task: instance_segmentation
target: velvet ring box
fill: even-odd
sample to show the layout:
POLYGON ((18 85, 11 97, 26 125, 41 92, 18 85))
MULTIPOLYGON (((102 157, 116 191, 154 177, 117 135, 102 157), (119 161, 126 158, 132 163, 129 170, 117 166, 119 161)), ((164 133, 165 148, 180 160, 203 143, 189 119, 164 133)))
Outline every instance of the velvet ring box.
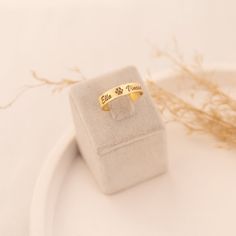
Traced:
POLYGON ((83 157, 101 189, 104 193, 111 194, 137 184, 155 176, 162 174, 167 170, 167 163, 165 130, 164 126, 146 87, 143 81, 137 71, 134 67, 128 67, 91 79, 80 82, 72 87, 70 91, 70 99, 76 132, 76 137, 79 148, 83 157), (99 104, 98 97, 106 91, 114 87, 131 82, 140 83, 145 93, 134 103, 128 96, 119 97, 109 103, 110 111, 103 111, 99 104))

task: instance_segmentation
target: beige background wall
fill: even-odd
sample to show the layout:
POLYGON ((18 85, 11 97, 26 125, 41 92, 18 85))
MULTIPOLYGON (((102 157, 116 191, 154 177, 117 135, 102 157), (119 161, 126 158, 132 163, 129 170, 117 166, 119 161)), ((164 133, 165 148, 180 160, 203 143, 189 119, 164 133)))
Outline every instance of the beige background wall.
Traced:
MULTIPOLYGON (((69 67, 78 66, 89 77, 129 64, 135 64, 142 73, 149 67, 154 73, 158 70, 155 63, 150 59, 150 41, 164 47, 170 42, 173 35, 178 39, 181 50, 188 55, 195 50, 203 52, 208 62, 216 62, 233 63, 236 59, 236 16, 235 12, 236 4, 234 0, 161 0, 118 0, 94 1, 90 0, 76 1, 43 1, 35 2, 29 1, 0 1, 0 103, 5 103, 14 95, 19 87, 33 80, 29 72, 33 68, 42 75, 54 79, 69 76, 76 79, 76 75, 69 71, 69 67)), ((26 235, 28 222, 28 211, 34 184, 40 168, 48 152, 63 132, 70 124, 70 118, 66 92, 59 95, 51 96, 49 89, 42 88, 29 92, 10 109, 5 111, 0 111, 0 235, 8 236, 17 235, 26 235)))

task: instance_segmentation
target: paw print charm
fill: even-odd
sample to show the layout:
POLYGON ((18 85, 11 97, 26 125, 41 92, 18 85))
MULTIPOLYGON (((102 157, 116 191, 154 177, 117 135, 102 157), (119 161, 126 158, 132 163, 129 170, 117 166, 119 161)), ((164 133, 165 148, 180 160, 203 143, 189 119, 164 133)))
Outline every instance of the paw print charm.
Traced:
POLYGON ((121 95, 123 93, 123 89, 121 87, 117 87, 115 90, 115 92, 117 95, 121 95))

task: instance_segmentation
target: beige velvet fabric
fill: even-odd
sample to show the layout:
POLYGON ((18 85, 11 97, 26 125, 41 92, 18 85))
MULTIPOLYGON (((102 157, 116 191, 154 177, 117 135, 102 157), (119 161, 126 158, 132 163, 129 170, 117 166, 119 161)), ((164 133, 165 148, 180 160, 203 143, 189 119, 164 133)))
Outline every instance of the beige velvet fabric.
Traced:
POLYGON ((82 154, 103 192, 108 193, 113 193, 138 183, 144 180, 165 172, 167 166, 166 155, 165 130, 160 118, 145 86, 137 71, 134 67, 126 67, 126 68, 92 79, 77 84, 71 88, 70 94, 70 98, 76 131, 77 141, 82 154), (99 105, 98 100, 99 95, 111 88, 127 82, 136 82, 141 83, 144 90, 144 95, 135 102, 130 101, 129 97, 123 97, 116 100, 110 104, 111 112, 102 111, 99 105))

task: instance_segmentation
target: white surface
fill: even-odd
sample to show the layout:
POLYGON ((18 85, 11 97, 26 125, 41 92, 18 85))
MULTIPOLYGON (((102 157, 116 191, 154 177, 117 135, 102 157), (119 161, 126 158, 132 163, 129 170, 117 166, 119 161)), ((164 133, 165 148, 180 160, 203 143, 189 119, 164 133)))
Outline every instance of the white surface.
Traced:
MULTIPOLYGON (((0 53, 0 104, 4 103, 12 97, 20 86, 31 81, 30 69, 34 69, 44 76, 55 79, 74 74, 66 72, 69 67, 78 65, 87 76, 94 76, 106 71, 129 64, 135 64, 142 72, 149 66, 156 69, 156 64, 151 62, 149 56, 150 48, 148 40, 165 45, 174 34, 179 41, 181 50, 188 52, 196 49, 203 52, 207 57, 209 61, 221 61, 232 62, 236 60, 235 1, 211 0, 179 0, 173 1, 145 0, 103 0, 99 1, 91 0, 30 1, 0 0, 0 7, 0 53)), ((8 236, 21 235, 27 235, 29 206, 35 181, 46 155, 71 121, 69 107, 67 101, 67 93, 52 96, 48 89, 39 89, 30 92, 8 111, 0 111, 0 235, 8 236)))
MULTIPOLYGON (((188 136, 182 126, 170 123, 167 127, 167 132, 169 152, 169 170, 167 174, 149 181, 117 194, 108 196, 101 193, 84 162, 79 155, 75 159, 75 141, 70 134, 57 145, 45 164, 38 181, 34 194, 34 200, 31 207, 31 236, 50 236, 81 235, 85 236, 100 235, 128 236, 133 235, 141 236, 146 235, 183 236, 196 235, 235 235, 236 203, 235 205, 236 191, 233 187, 236 180, 236 166, 235 151, 216 148, 216 142, 211 138, 201 135, 188 136), (67 172, 64 179, 58 177, 67 172), (71 166, 63 163, 71 161, 71 166)), ((223 68, 215 71, 213 79, 219 82, 229 93, 236 84, 236 71, 223 68)), ((187 96, 191 94, 191 83, 184 82, 185 86, 181 83, 175 83, 171 74, 164 80, 159 82, 160 85, 178 93, 179 96, 187 96)))
POLYGON ((64 178, 67 173, 70 166, 75 157, 78 156, 78 149, 73 128, 69 129, 66 133, 55 146, 48 156, 41 171, 35 186, 30 210, 30 223, 29 227, 30 231, 30 235, 36 235, 40 236, 45 235, 52 235, 52 227, 54 220, 54 214, 55 208, 57 201, 58 194, 61 189, 61 183, 63 182, 64 178))

